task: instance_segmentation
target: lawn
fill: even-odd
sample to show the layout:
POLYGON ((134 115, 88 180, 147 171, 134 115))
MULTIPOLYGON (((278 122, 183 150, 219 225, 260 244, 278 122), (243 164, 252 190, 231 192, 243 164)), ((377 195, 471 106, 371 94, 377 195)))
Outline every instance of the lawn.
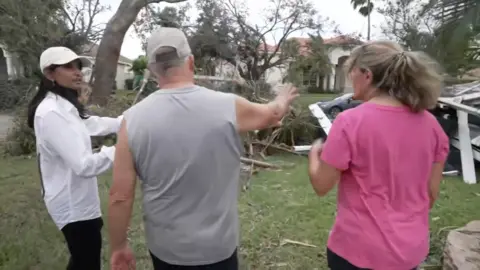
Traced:
MULTIPOLYGON (((311 104, 317 102, 321 100, 325 100, 332 99, 338 96, 342 95, 342 93, 301 93, 301 94, 296 101, 296 102, 299 106, 306 107, 311 104)), ((119 96, 128 96, 132 98, 136 96, 136 92, 129 90, 117 90, 116 93, 119 96)))
POLYGON ((308 93, 304 94, 301 94, 295 102, 301 106, 302 106, 306 107, 311 104, 318 102, 322 100, 329 100, 341 95, 341 93, 325 93, 313 94, 308 93))
MULTIPOLYGON (((241 258, 243 269, 326 269, 325 263, 324 248, 335 210, 335 193, 323 198, 316 197, 311 188, 306 173, 306 159, 302 157, 280 157, 274 161, 284 161, 296 164, 281 171, 262 171, 251 180, 250 189, 242 193, 239 205, 242 227, 241 258), (308 243, 317 247, 307 247, 290 244, 281 245, 285 239, 308 243)), ((67 250, 61 233, 56 229, 46 211, 40 196, 40 186, 35 159, 26 158, 0 159, 0 270, 25 270, 30 269, 47 270, 65 269, 67 261, 67 250)), ((437 264, 443 247, 443 239, 449 229, 461 226, 472 220, 480 219, 478 208, 480 204, 480 185, 467 185, 457 178, 447 178, 442 185, 441 198, 432 212, 432 252, 430 260, 437 264)), ((144 270, 151 269, 149 257, 146 249, 141 218, 140 203, 136 201, 130 236, 132 246, 137 254, 137 269, 144 270)), ((105 213, 108 192, 111 175, 105 174, 99 178, 99 185, 105 213)), ((104 230, 104 257, 105 269, 108 269, 106 233, 104 230)))

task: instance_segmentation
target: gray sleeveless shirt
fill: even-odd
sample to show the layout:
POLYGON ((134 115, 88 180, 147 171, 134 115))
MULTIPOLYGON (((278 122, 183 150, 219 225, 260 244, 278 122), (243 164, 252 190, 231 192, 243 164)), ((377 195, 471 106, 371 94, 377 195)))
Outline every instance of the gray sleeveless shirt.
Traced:
POLYGON ((212 264, 230 257, 239 243, 239 228, 237 204, 240 168, 240 159, 243 149, 236 127, 235 95, 219 92, 196 86, 186 88, 161 90, 156 91, 124 113, 130 147, 142 188, 144 219, 148 249, 158 258, 171 264, 186 265, 212 264))

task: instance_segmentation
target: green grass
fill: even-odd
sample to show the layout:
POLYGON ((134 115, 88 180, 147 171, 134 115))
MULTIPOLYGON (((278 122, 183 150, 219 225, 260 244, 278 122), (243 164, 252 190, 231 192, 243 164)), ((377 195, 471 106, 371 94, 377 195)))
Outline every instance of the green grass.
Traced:
MULTIPOLYGON (((240 253, 243 269, 326 269, 324 251, 329 229, 332 225, 335 208, 335 192, 324 198, 316 197, 310 186, 306 171, 306 159, 302 157, 285 157, 281 160, 294 163, 293 167, 279 171, 262 171, 251 180, 250 189, 242 193, 239 206, 241 220, 242 238, 240 253), (281 245, 283 239, 288 239, 312 244, 318 247, 305 247, 288 244, 281 245)), ((47 270, 65 269, 68 254, 62 235, 56 228, 47 213, 43 202, 40 197, 40 186, 35 159, 17 158, 0 160, 0 270, 25 270, 30 269, 47 270)), ((448 178, 442 185, 441 197, 431 214, 432 244, 430 261, 439 264, 444 238, 449 229, 463 226, 470 221, 480 218, 478 207, 480 203, 480 185, 468 185, 456 178, 448 178)), ((151 269, 149 257, 145 245, 140 204, 136 201, 130 236, 131 244, 137 255, 137 269, 144 270, 151 269)), ((103 213, 106 214, 106 202, 111 177, 109 173, 99 177, 99 188, 103 204, 103 213)), ((104 229, 104 269, 108 269, 107 233, 104 229)))
POLYGON ((336 93, 331 93, 313 94, 307 93, 303 94, 303 93, 297 98, 296 103, 303 107, 308 107, 308 105, 315 103, 321 100, 323 100, 332 99, 342 94, 336 93))

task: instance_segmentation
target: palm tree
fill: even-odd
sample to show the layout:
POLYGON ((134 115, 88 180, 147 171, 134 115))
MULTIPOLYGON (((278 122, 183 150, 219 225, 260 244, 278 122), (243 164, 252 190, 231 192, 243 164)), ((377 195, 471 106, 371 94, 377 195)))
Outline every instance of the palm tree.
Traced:
POLYGON ((368 23, 367 30, 367 40, 370 40, 371 32, 371 20, 370 16, 372 11, 373 11, 374 6, 371 0, 351 0, 351 4, 352 4, 354 9, 357 10, 358 8, 358 12, 362 15, 366 17, 367 17, 367 25, 368 23))
POLYGON ((312 79, 316 80, 314 88, 322 87, 322 79, 331 74, 332 68, 328 55, 330 46, 324 43, 323 38, 318 33, 315 35, 309 33, 309 41, 301 45, 295 40, 291 40, 284 44, 287 50, 292 50, 293 59, 290 63, 284 81, 289 81, 298 84, 303 84, 306 79, 312 79), (297 51, 296 55, 293 51, 297 51))

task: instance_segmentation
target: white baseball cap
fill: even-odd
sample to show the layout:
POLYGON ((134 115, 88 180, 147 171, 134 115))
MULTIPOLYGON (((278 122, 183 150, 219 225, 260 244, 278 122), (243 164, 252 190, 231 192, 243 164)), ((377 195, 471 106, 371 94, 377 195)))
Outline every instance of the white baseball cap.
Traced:
POLYGON ((147 42, 147 48, 146 50, 148 62, 150 64, 156 62, 156 55, 161 54, 164 49, 173 48, 176 52, 179 58, 187 57, 187 56, 191 55, 191 49, 189 45, 188 40, 186 36, 183 31, 177 28, 165 27, 160 27, 153 32, 147 42))
POLYGON ((77 59, 81 61, 83 67, 91 67, 92 63, 89 59, 85 57, 79 56, 74 52, 68 48, 64 47, 50 47, 43 52, 40 57, 40 68, 43 74, 45 69, 53 65, 63 65, 71 62, 77 59))

